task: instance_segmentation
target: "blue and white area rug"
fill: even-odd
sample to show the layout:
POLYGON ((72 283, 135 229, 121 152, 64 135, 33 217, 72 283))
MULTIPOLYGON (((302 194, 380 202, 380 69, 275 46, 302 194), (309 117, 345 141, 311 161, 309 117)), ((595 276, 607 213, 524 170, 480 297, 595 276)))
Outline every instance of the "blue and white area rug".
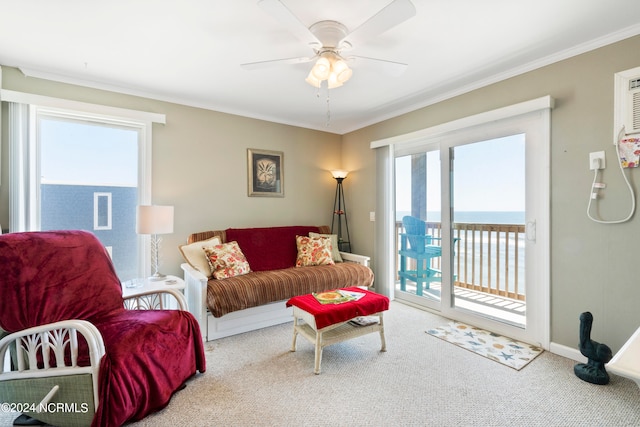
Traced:
POLYGON ((543 349, 529 344, 524 343, 475 327, 467 325, 463 323, 452 321, 447 325, 427 330, 428 334, 446 341, 517 370, 521 369, 543 352, 543 349))

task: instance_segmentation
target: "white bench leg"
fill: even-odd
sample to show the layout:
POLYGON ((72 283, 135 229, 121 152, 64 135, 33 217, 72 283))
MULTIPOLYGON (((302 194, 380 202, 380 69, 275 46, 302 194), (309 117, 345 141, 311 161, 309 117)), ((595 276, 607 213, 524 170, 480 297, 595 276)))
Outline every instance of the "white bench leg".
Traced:
POLYGON ((314 371, 315 375, 320 374, 321 368, 321 362, 323 349, 322 344, 322 332, 318 331, 316 332, 315 355, 315 367, 314 371))
POLYGON ((380 332, 379 330, 381 341, 381 350, 382 352, 386 352, 386 342, 384 332, 384 328, 383 313, 379 313, 380 332))
POLYGON ((296 351, 296 341, 298 332, 297 328, 298 322, 298 318, 294 316, 293 331, 293 336, 291 350, 289 351, 294 352, 296 351))

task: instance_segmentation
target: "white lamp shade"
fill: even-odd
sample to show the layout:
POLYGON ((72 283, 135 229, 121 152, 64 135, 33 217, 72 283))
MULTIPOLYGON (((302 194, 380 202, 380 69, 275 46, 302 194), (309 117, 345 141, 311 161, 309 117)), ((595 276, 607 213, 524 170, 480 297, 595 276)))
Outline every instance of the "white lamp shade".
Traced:
POLYGON ((335 73, 331 73, 327 81, 328 88, 331 89, 336 88, 342 86, 342 82, 339 81, 335 73))
POLYGON ((337 179, 341 178, 343 179, 347 177, 348 173, 348 171, 340 170, 332 170, 331 173, 333 177, 337 179))
POLYGON ((139 234, 166 234, 173 233, 174 211, 174 206, 154 206, 138 206, 137 213, 136 232, 139 234))
POLYGON ((307 83, 317 88, 320 88, 321 84, 321 80, 317 79, 313 74, 313 71, 310 71, 306 79, 305 80, 307 83))
POLYGON ((313 76, 320 80, 325 80, 329 77, 331 70, 331 65, 329 61, 326 57, 320 57, 312 69, 313 76))
POLYGON ((349 80, 352 75, 352 70, 348 66, 345 61, 340 59, 333 64, 333 71, 335 74, 337 79, 340 83, 344 83, 349 80))

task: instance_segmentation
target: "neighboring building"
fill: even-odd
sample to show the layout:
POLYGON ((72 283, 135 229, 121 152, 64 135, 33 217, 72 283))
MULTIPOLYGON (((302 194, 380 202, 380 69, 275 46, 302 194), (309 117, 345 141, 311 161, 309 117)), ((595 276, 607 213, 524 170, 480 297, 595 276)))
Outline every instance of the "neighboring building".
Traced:
POLYGON ((136 219, 137 187, 79 185, 59 184, 41 184, 41 230, 81 229, 93 232, 105 246, 111 255, 120 280, 128 280, 138 276, 136 259, 138 240, 135 230, 136 219))

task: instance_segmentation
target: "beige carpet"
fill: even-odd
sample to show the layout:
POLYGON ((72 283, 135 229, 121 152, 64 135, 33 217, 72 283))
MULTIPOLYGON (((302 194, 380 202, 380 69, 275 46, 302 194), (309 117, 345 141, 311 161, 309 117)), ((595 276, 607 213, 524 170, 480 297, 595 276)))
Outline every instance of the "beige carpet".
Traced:
MULTIPOLYGON (((611 374, 610 385, 598 386, 582 381, 573 374, 574 361, 545 352, 519 372, 440 340, 427 337, 424 330, 444 324, 447 319, 392 301, 390 311, 385 315, 387 352, 380 352, 379 335, 373 334, 325 348, 320 375, 313 375, 314 352, 312 345, 303 339, 298 339, 298 352, 290 352, 292 325, 286 324, 207 343, 207 372, 190 380, 186 388, 176 394, 165 409, 136 423, 130 423, 130 427, 220 426, 617 426, 640 426, 640 390, 632 381, 611 374)), ((0 413, 0 425, 13 419, 0 413)))

